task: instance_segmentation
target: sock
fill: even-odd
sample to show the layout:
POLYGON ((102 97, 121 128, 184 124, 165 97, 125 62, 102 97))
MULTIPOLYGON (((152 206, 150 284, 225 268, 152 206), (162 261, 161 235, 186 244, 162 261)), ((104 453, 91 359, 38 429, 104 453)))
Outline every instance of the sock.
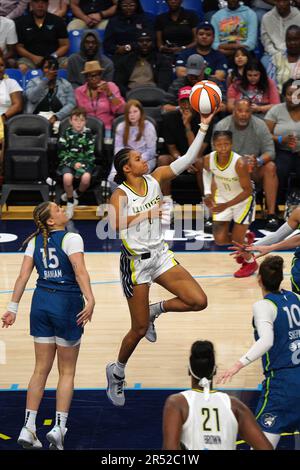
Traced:
POLYGON ((173 202, 172 196, 170 195, 167 195, 163 196, 163 202, 173 202))
POLYGON ((26 409, 25 413, 25 417, 24 426, 25 426, 29 429, 34 432, 36 431, 36 427, 35 420, 36 422, 37 411, 29 410, 31 409, 26 409))
POLYGON ((154 304, 150 305, 150 315, 151 317, 154 316, 157 318, 159 316, 163 313, 167 312, 166 311, 164 308, 164 301, 161 301, 154 304))
POLYGON ((67 198, 67 202, 73 204, 74 204, 74 200, 73 195, 72 197, 68 198, 70 197, 67 198))
POLYGON ((254 262, 255 260, 252 255, 251 258, 247 260, 245 258, 244 261, 245 263, 249 263, 250 264, 254 262))
POLYGON ((118 361, 116 361, 113 372, 113 374, 119 377, 123 378, 125 375, 125 368, 126 364, 123 364, 118 361))
POLYGON ((68 417, 68 413, 64 412, 56 411, 56 419, 55 426, 60 426, 63 432, 65 430, 66 424, 68 417))

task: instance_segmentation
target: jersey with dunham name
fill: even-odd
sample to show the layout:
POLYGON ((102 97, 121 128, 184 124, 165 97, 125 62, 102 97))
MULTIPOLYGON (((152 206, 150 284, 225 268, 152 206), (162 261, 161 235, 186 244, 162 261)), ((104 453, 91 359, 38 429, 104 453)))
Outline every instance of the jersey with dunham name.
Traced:
POLYGON ((47 245, 47 257, 44 253, 43 240, 41 233, 35 237, 30 241, 26 250, 25 255, 33 256, 36 269, 38 274, 37 287, 60 290, 68 292, 80 292, 79 286, 76 280, 73 268, 68 256, 77 252, 83 252, 83 241, 79 234, 70 233, 63 230, 59 230, 50 232, 47 245))
POLYGON ((234 198, 243 191, 243 188, 241 187, 239 177, 236 171, 236 163, 242 157, 238 154, 232 151, 229 160, 226 166, 222 167, 218 164, 217 157, 217 151, 210 152, 209 161, 210 170, 214 176, 214 178, 217 188, 216 192, 216 196, 221 196, 225 201, 230 200, 234 198))
MULTIPOLYGON (((147 220, 143 220, 139 223, 128 227, 130 228, 120 230, 120 235, 123 246, 122 248, 128 256, 138 255, 157 249, 164 243, 160 219, 156 218, 151 221, 147 220)), ((144 175, 144 195, 140 196, 125 182, 118 187, 126 193, 127 199, 127 216, 137 215, 143 212, 148 211, 156 206, 161 204, 163 197, 160 186, 157 180, 150 175, 144 175)))
POLYGON ((231 408, 231 401, 229 396, 223 392, 210 391, 209 399, 205 401, 204 394, 201 390, 192 390, 181 392, 187 401, 189 406, 189 412, 188 417, 182 428, 181 441, 183 447, 189 450, 235 450, 238 430, 238 424, 235 416, 231 408))
MULTIPOLYGON (((277 312, 273 325, 274 335, 273 345, 269 350, 262 358, 263 369, 266 376, 273 376, 275 370, 290 368, 299 367, 300 363, 300 298, 297 294, 282 289, 280 292, 267 294, 264 299, 272 303, 277 312)), ((254 333, 256 341, 260 338, 255 328, 254 333)))

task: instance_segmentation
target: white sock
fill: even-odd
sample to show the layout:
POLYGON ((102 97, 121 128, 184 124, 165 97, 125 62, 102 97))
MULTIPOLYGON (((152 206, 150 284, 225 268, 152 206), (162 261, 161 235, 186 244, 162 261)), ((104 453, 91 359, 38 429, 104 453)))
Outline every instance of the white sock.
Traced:
POLYGON ((126 364, 123 364, 118 361, 116 361, 113 372, 113 374, 121 378, 123 378, 125 375, 125 368, 126 364))
POLYGON ((254 262, 255 261, 253 257, 251 256, 252 257, 247 260, 248 259, 244 259, 245 262, 250 264, 254 262))
POLYGON ((29 429, 34 432, 36 431, 36 425, 35 420, 36 422, 37 411, 29 410, 31 409, 26 409, 25 413, 25 417, 24 426, 25 426, 29 429))
POLYGON ((150 315, 151 317, 155 316, 156 318, 161 315, 161 314, 166 312, 164 308, 164 301, 161 301, 154 304, 150 305, 150 315))
POLYGON ((55 426, 60 426, 60 428, 64 431, 68 417, 68 413, 64 412, 56 411, 56 419, 55 426))

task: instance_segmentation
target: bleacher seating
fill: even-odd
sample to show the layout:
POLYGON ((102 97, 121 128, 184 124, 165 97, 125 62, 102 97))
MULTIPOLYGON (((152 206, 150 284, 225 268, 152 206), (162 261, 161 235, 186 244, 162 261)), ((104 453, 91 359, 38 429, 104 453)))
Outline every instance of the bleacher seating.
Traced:
POLYGON ((7 68, 6 70, 5 68, 5 75, 6 75, 10 78, 16 80, 23 89, 24 85, 24 78, 22 72, 18 69, 11 68, 7 68))

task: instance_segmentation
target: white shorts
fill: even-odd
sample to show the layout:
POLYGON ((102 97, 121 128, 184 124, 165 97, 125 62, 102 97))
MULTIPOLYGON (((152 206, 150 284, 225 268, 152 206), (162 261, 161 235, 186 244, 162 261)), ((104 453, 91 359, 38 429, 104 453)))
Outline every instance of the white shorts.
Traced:
MULTIPOLYGON (((252 195, 240 203, 230 207, 221 212, 222 213, 213 214, 213 221, 220 222, 231 222, 232 220, 236 223, 250 225, 253 220, 254 222, 255 216, 255 197, 252 195)), ((215 199, 216 204, 228 202, 221 196, 216 194, 215 199)))
POLYGON ((150 256, 146 259, 142 259, 141 256, 134 256, 130 257, 123 251, 121 252, 120 263, 120 274, 124 295, 128 298, 133 297, 133 286, 146 283, 151 283, 162 274, 178 264, 174 257, 174 253, 170 250, 167 244, 164 244, 163 248, 149 252, 150 256))
POLYGON ((38 337, 34 336, 34 342, 42 344, 55 344, 59 346, 66 347, 74 347, 80 344, 81 342, 81 337, 77 340, 72 341, 68 341, 62 338, 56 336, 48 337, 38 337))

